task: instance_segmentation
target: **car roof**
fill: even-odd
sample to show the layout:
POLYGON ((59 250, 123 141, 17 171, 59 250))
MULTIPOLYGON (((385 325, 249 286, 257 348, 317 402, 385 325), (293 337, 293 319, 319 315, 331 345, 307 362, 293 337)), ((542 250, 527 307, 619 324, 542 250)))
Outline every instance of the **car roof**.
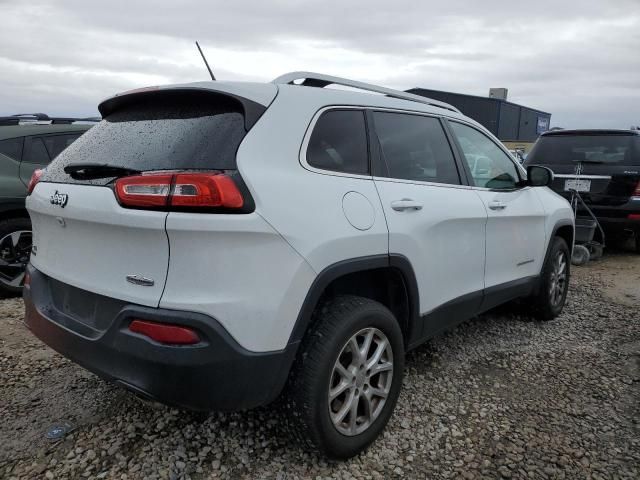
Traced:
MULTIPOLYGON (((280 92, 299 96, 301 101, 308 101, 316 105, 328 106, 333 105, 356 105, 364 107, 376 107, 426 113, 454 118, 462 119, 485 130, 479 123, 461 113, 446 103, 418 96, 405 92, 377 87, 383 92, 390 92, 398 98, 385 93, 378 93, 355 88, 323 88, 319 86, 300 85, 289 83, 274 83, 284 76, 271 82, 207 81, 149 87, 123 92, 103 100, 99 106, 99 110, 104 117, 108 115, 130 96, 144 95, 165 90, 199 90, 225 94, 240 97, 267 107, 271 104, 280 92)), ((338 80, 343 80, 336 77, 322 76, 326 78, 334 78, 338 80)))
POLYGON ((86 124, 22 124, 20 125, 0 126, 0 140, 33 135, 51 134, 58 133, 63 133, 84 132, 91 128, 94 125, 86 124))
POLYGON ((611 129, 562 129, 560 130, 553 130, 542 133, 541 136, 571 136, 594 135, 640 135, 640 130, 611 129))

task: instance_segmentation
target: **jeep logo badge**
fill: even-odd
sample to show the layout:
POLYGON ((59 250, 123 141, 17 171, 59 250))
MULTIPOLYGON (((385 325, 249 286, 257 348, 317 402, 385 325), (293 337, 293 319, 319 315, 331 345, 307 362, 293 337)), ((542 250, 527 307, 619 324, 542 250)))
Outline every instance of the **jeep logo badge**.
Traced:
POLYGON ((58 193, 57 189, 54 194, 50 197, 50 203, 53 205, 59 205, 63 209, 66 205, 68 201, 68 196, 69 195, 65 194, 58 193))

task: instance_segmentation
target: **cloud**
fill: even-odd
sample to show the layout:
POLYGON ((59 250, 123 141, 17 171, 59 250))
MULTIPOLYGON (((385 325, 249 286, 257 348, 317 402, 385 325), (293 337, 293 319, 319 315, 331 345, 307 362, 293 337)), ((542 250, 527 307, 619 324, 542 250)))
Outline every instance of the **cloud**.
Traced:
POLYGON ((490 87, 507 87, 512 101, 553 113, 552 124, 568 127, 626 127, 640 122, 640 95, 637 85, 640 75, 640 55, 636 54, 640 38, 640 11, 637 0, 621 0, 606 3, 577 1, 524 3, 507 1, 390 2, 386 1, 352 2, 328 0, 323 2, 277 1, 273 2, 147 1, 113 1, 105 2, 34 0, 28 2, 2 1, 3 20, 0 45, 0 114, 40 110, 61 115, 94 115, 98 101, 116 92, 145 85, 203 80, 208 76, 192 41, 199 40, 218 78, 267 81, 289 70, 319 71, 403 89, 417 86, 486 96, 490 87))

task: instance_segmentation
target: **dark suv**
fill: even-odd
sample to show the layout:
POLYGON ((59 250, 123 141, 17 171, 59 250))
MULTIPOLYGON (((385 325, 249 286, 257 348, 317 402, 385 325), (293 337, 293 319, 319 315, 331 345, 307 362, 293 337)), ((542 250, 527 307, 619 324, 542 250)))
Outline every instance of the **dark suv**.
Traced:
POLYGON ((19 293, 22 288, 25 267, 31 248, 31 224, 25 205, 28 183, 34 171, 43 168, 63 150, 93 125, 97 119, 53 118, 43 114, 0 116, 0 295, 7 293, 19 293))
POLYGON ((576 189, 598 219, 609 238, 617 238, 634 235, 636 251, 640 254, 640 130, 558 130, 544 133, 539 138, 525 161, 525 165, 543 165, 552 169, 556 175, 552 188, 567 198, 570 196, 569 189, 576 189))

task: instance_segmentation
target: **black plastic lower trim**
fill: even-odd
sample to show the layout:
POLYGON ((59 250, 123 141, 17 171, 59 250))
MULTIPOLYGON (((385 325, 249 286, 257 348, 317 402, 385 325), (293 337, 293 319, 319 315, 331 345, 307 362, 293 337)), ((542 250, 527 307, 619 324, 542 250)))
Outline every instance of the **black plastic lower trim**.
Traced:
MULTIPOLYGON (((103 319, 96 323, 89 315, 73 315, 58 308, 51 290, 53 282, 44 274, 29 265, 30 283, 23 289, 26 308, 25 322, 34 334, 52 348, 76 363, 108 380, 128 387, 138 393, 166 404, 193 410, 241 410, 266 404, 275 399, 285 384, 297 346, 294 342, 282 351, 261 353, 252 352, 241 347, 215 319, 199 313, 175 311, 125 304, 107 325, 103 319), (127 329, 133 318, 186 326, 198 331, 202 342, 191 346, 174 346, 161 344, 127 329)), ((98 306, 101 296, 85 291, 89 299, 93 298, 98 306)))

